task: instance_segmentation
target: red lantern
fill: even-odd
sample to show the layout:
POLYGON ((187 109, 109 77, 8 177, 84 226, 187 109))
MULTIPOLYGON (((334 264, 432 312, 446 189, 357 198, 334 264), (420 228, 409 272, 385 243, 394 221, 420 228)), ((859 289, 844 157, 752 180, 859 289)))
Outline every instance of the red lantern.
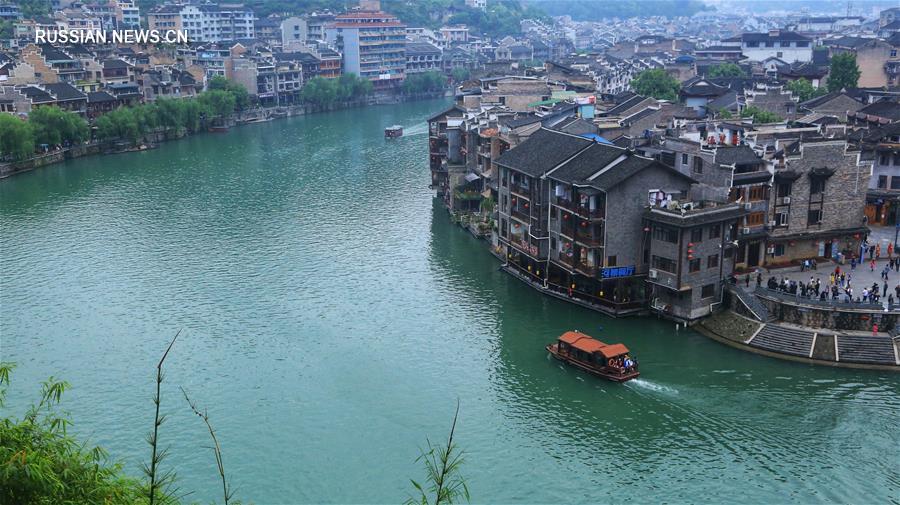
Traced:
POLYGON ((524 206, 524 208, 527 208, 525 209, 529 208, 529 204, 527 203, 525 203, 524 206))
POLYGON ((569 215, 564 213, 563 215, 563 219, 568 219, 569 215))
POLYGON ((691 242, 690 241, 687 245, 689 246, 687 247, 692 247, 695 245, 691 242))
POLYGON ((688 251, 687 251, 690 256, 691 253, 692 255, 694 251, 692 249, 688 249, 688 251))
POLYGON ((686 257, 689 259, 693 259, 693 255, 690 254, 686 257))

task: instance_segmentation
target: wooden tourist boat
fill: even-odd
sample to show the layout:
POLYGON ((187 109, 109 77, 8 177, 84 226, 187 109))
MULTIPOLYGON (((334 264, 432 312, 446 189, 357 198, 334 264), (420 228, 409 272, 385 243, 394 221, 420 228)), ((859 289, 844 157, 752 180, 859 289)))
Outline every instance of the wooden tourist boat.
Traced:
POLYGON ((578 331, 568 331, 559 337, 557 342, 550 344, 546 347, 547 351, 557 359, 582 370, 615 382, 623 382, 636 378, 639 374, 637 361, 630 357, 628 348, 622 344, 607 344, 578 331))
POLYGON ((402 126, 398 125, 394 125, 385 129, 385 138, 397 138, 403 136, 403 130, 402 126))

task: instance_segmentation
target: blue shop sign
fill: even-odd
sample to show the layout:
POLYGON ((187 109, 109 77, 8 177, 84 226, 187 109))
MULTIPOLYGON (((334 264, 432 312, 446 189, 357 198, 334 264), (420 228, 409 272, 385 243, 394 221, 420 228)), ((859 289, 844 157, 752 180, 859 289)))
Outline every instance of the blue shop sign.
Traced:
POLYGON ((602 278, 611 278, 626 277, 634 275, 635 270, 635 266, 614 267, 602 268, 601 273, 602 278))

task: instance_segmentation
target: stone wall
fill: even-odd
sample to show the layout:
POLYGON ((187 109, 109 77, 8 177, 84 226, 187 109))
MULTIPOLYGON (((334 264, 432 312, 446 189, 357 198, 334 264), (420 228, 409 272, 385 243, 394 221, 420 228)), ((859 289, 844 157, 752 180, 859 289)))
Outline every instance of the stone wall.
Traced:
MULTIPOLYGON (((766 296, 757 296, 766 307, 771 315, 780 321, 813 329, 824 328, 836 330, 871 331, 873 323, 878 324, 880 331, 890 331, 897 326, 900 321, 900 312, 874 312, 870 310, 842 308, 839 303, 826 307, 787 302, 766 296)), ((737 301, 733 306, 740 305, 737 301)))

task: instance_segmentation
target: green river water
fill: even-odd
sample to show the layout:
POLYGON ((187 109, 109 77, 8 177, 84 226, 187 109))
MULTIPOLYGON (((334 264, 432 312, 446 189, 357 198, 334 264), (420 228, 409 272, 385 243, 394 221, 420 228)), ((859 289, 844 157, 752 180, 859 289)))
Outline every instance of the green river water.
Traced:
POLYGON ((162 410, 171 415, 159 434, 191 500, 215 501, 220 490, 204 424, 190 413, 178 387, 184 386, 210 416, 222 444, 225 466, 239 498, 256 503, 396 503, 406 498, 424 471, 415 460, 426 440, 446 437, 458 397, 461 405, 457 437, 467 456, 462 470, 475 503, 597 502, 679 503, 900 502, 900 375, 807 366, 743 353, 654 318, 615 320, 545 297, 503 273, 482 243, 452 224, 428 191, 426 118, 447 102, 430 101, 286 119, 168 143, 153 151, 75 160, 0 181, 0 357, 18 363, 6 415, 20 415, 48 375, 64 378, 74 385, 64 402, 74 418, 76 434, 105 447, 135 475, 150 453, 143 437, 152 427, 155 364, 175 331, 184 329, 168 360, 162 410), (642 377, 623 386, 592 378, 549 359, 543 346, 572 327, 629 346, 641 361, 642 377), (384 126, 404 124, 407 135, 396 141, 383 140, 384 126))

